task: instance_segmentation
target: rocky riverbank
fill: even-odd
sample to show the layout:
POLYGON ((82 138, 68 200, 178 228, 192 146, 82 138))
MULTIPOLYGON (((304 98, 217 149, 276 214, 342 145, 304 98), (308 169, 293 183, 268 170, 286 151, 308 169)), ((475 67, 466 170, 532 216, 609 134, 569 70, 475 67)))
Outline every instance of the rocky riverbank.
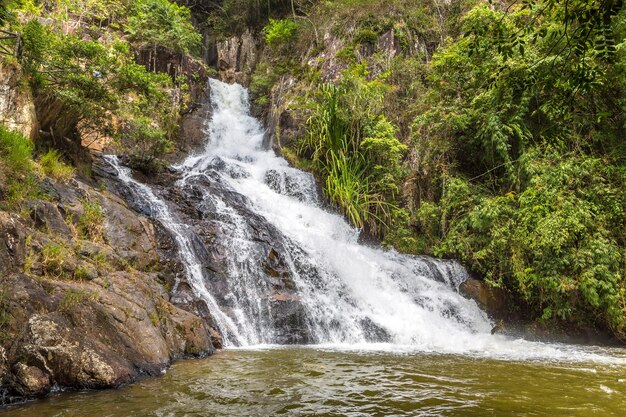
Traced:
POLYGON ((46 199, 33 201, 25 213, 0 213, 0 267, 1 309, 0 336, 2 340, 0 371, 3 404, 43 395, 56 388, 111 388, 129 382, 141 375, 158 375, 173 359, 209 355, 214 352, 210 324, 198 316, 194 303, 177 303, 169 293, 177 271, 161 249, 163 237, 151 221, 129 208, 125 202, 105 187, 74 179, 68 185, 46 181, 46 199))

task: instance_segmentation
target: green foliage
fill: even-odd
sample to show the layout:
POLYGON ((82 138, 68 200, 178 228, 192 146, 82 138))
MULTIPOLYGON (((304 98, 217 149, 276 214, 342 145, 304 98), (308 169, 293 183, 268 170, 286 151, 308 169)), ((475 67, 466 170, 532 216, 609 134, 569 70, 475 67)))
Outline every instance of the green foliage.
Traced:
MULTIPOLYGON (((30 71, 34 86, 39 91, 61 102, 65 108, 61 116, 66 120, 61 124, 66 126, 81 122, 82 126, 103 135, 115 136, 120 134, 112 123, 114 114, 123 119, 132 119, 140 115, 150 115, 159 123, 171 126, 172 110, 165 90, 171 85, 171 80, 166 76, 149 72, 143 67, 132 62, 132 56, 128 51, 112 50, 98 42, 84 40, 71 36, 63 36, 43 28, 38 22, 33 21, 27 25, 28 33, 43 38, 43 49, 36 49, 40 46, 39 38, 27 38, 27 33, 23 36, 34 49, 26 49, 27 67, 30 71), (133 101, 126 99, 122 96, 134 91, 133 101)), ((154 146, 155 153, 166 151, 164 147, 154 146)))
POLYGON ((341 209, 351 223, 360 228, 370 226, 375 232, 387 216, 387 203, 371 189, 369 177, 366 170, 367 165, 362 156, 348 156, 341 151, 337 154, 331 149, 326 156, 326 162, 324 166, 324 173, 326 177, 326 182, 324 190, 328 198, 341 209))
POLYGON ((43 8, 27 7, 26 3, 13 6, 21 16, 20 21, 12 24, 14 30, 23 32, 24 54, 23 64, 37 96, 51 112, 41 119, 43 130, 71 138, 77 130, 88 133, 93 137, 109 137, 115 139, 123 150, 143 160, 151 160, 171 150, 171 144, 180 117, 179 110, 170 93, 175 85, 185 94, 186 81, 183 76, 174 80, 167 74, 157 74, 136 63, 130 43, 124 39, 170 48, 182 53, 191 53, 199 48, 200 36, 191 25, 189 9, 166 0, 144 0, 137 2, 79 0, 45 1, 43 8), (57 25, 47 23, 46 18, 60 21, 85 19, 96 27, 87 28, 79 27, 72 31, 62 32, 57 25), (152 132, 146 128, 146 119, 151 120, 152 132), (156 143, 146 144, 152 138, 156 143))
POLYGON ((51 242, 41 247, 41 263, 44 276, 55 279, 64 278, 67 274, 65 267, 69 258, 70 254, 69 250, 63 245, 55 242, 51 242))
POLYGON ((137 163, 148 166, 153 160, 154 155, 158 155, 170 152, 173 148, 173 143, 168 137, 165 131, 160 128, 147 118, 141 117, 137 117, 129 121, 124 131, 125 137, 134 145, 133 152, 137 163))
POLYGON ((32 158, 33 144, 29 139, 18 133, 10 131, 4 126, 0 124, 0 161, 3 167, 12 174, 23 175, 30 172, 32 168, 32 158))
POLYGON ((624 58, 619 45, 614 50, 599 38, 619 38, 625 27, 614 18, 615 10, 608 10, 603 21, 582 22, 587 18, 594 20, 594 10, 585 15, 582 10, 599 7, 600 3, 571 2, 568 9, 563 1, 542 3, 526 2, 507 13, 487 6, 477 6, 464 17, 465 36, 445 46, 432 59, 424 108, 414 124, 414 167, 419 168, 420 193, 414 197, 420 204, 415 216, 420 234, 436 255, 458 257, 493 285, 503 287, 529 305, 532 319, 593 324, 611 328, 618 337, 625 337, 625 233, 624 146, 619 140, 626 127, 625 100, 626 72, 615 60, 624 58), (580 33, 590 37, 581 44, 580 33))
POLYGON ((395 127, 380 113, 384 94, 388 87, 380 77, 369 81, 366 69, 362 66, 357 66, 346 71, 338 86, 323 84, 310 104, 312 111, 307 124, 307 136, 299 144, 299 154, 310 158, 323 178, 325 185, 324 190, 327 196, 347 217, 358 228, 366 227, 372 234, 384 234, 388 229, 396 207, 397 184, 403 175, 401 167, 403 156, 407 149, 395 137, 395 127))
POLYGON ((396 127, 383 116, 379 116, 378 118, 371 121, 364 129, 364 138, 360 145, 363 153, 370 166, 370 171, 375 188, 381 191, 385 195, 395 197, 399 192, 399 183, 405 175, 402 169, 402 160, 408 149, 406 145, 400 143, 396 137, 396 127))
POLYGON ((0 125, 0 203, 9 207, 14 207, 24 200, 38 192, 38 188, 34 174, 32 157, 33 145, 29 139, 16 132, 12 132, 2 125, 0 125))
POLYGON ((509 287, 527 301, 537 316, 547 320, 553 318, 583 322, 596 321, 611 327, 619 334, 623 331, 625 322, 624 284, 626 259, 623 249, 625 240, 623 222, 626 215, 626 192, 622 186, 626 181, 624 173, 600 159, 585 157, 562 157, 554 153, 551 158, 533 151, 525 158, 524 169, 529 184, 523 192, 494 196, 478 191, 475 187, 460 179, 450 179, 438 207, 424 206, 423 219, 446 229, 440 231, 445 237, 435 250, 437 254, 458 256, 476 271, 482 273, 492 285, 509 287))
POLYGON ((87 200, 82 200, 83 212, 80 216, 77 222, 77 227, 81 238, 88 239, 95 242, 102 241, 102 234, 105 217, 104 212, 99 202, 87 200))
POLYGON ((258 103, 260 98, 263 101, 268 101, 271 94, 271 89, 280 77, 276 66, 269 66, 265 63, 261 63, 257 67, 252 75, 250 86, 250 90, 253 94, 258 104, 262 104, 263 103, 258 103))
POLYGON ((57 150, 51 149, 40 157, 39 162, 45 175, 46 175, 62 183, 68 182, 73 176, 75 172, 74 168, 61 161, 61 156, 57 150))
POLYGON ((90 274, 88 270, 85 266, 79 266, 74 272, 74 279, 80 281, 87 280, 90 276, 90 274))
POLYGON ((268 24, 264 29, 265 42, 272 48, 286 45, 293 41, 296 35, 298 28, 298 23, 290 19, 286 19, 278 20, 270 19, 268 24))
POLYGON ((141 0, 132 2, 131 14, 124 29, 133 40, 147 44, 164 46, 175 49, 180 52, 191 53, 198 53, 201 41, 201 36, 194 28, 191 22, 191 14, 188 8, 166 0, 141 0))
POLYGON ((373 30, 368 28, 361 28, 355 35, 354 42, 360 44, 375 45, 379 38, 379 34, 373 30))

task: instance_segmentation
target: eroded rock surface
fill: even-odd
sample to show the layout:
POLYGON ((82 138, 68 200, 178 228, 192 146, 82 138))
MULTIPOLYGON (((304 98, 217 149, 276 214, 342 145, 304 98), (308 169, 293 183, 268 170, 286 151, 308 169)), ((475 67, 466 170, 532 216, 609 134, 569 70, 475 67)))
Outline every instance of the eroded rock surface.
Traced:
POLYGON ((197 300, 192 298, 193 309, 184 303, 175 305, 166 276, 175 273, 172 266, 175 262, 162 257, 157 229, 151 220, 128 207, 120 197, 84 182, 72 180, 69 186, 47 181, 47 199, 30 202, 27 206, 28 216, 0 212, 0 402, 7 403, 45 395, 54 387, 83 388, 107 388, 126 383, 143 374, 156 375, 173 360, 181 357, 206 355, 214 353, 215 329, 210 328, 210 312, 204 318, 195 313, 197 300), (97 205, 103 214, 100 220, 89 219, 85 210, 86 204, 97 205))
POLYGON ((19 66, 10 63, 4 60, 0 60, 0 122, 9 129, 20 133, 27 137, 33 138, 37 132, 38 128, 34 101, 30 90, 23 85, 19 85, 24 82, 19 66))

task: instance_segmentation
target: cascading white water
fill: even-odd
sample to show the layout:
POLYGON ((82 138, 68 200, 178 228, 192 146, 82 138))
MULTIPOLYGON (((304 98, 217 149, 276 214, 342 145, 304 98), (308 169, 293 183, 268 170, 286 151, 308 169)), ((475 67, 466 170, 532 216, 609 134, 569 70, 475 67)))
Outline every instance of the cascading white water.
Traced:
POLYGON ((130 169, 120 165, 117 157, 113 155, 105 155, 105 160, 116 169, 118 178, 133 189, 136 194, 140 196, 149 207, 152 216, 166 226, 175 239, 179 249, 179 253, 191 286, 195 294, 206 302, 211 310, 216 323, 222 331, 225 343, 243 343, 247 342, 240 339, 238 327, 230 317, 222 313, 215 300, 204 284, 204 279, 202 271, 202 267, 195 254, 189 236, 186 225, 177 222, 164 201, 156 196, 152 190, 144 184, 140 183, 132 178, 130 169))
MULTIPOLYGON (((199 177, 218 177, 229 189, 241 196, 247 210, 263 218, 282 234, 286 262, 301 302, 306 312, 306 327, 313 336, 311 342, 335 347, 404 349, 452 353, 468 353, 520 358, 546 357, 555 358, 570 358, 580 353, 569 347, 513 340, 491 334, 492 323, 474 302, 461 297, 455 289, 468 275, 457 263, 408 256, 358 244, 359 233, 340 216, 325 209, 318 200, 315 183, 311 175, 290 167, 286 161, 263 147, 264 131, 258 121, 250 116, 247 92, 243 87, 210 80, 213 114, 207 125, 207 144, 203 152, 188 158, 176 168, 183 174, 177 186, 190 188, 199 177)), ((165 202, 157 197, 151 189, 131 178, 129 170, 118 165, 116 157, 108 157, 109 162, 115 166, 122 181, 131 186, 151 205, 154 215, 176 238, 189 280, 197 296, 206 300, 228 347, 276 343, 272 305, 268 300, 268 288, 260 262, 254 251, 254 235, 247 217, 218 195, 204 195, 204 200, 213 206, 224 235, 220 245, 227 254, 227 307, 217 301, 212 294, 190 240, 189 228, 175 219, 165 202)))
MULTIPOLYGON (((186 172, 182 184, 217 167, 232 188, 249 199, 251 208, 280 230, 289 240, 289 258, 299 294, 308 311, 309 324, 317 342, 358 344, 372 341, 371 327, 384 334, 383 340, 398 344, 417 345, 425 349, 435 349, 450 345, 451 338, 461 345, 467 345, 475 333, 489 333, 493 325, 474 303, 463 298, 444 284, 433 279, 433 265, 448 283, 465 276, 462 268, 451 268, 449 263, 422 260, 360 245, 357 241, 359 233, 340 216, 324 210, 317 201, 315 183, 310 175, 288 166, 287 162, 262 146, 264 133, 258 121, 249 115, 247 91, 240 86, 211 81, 211 95, 214 112, 208 127, 208 140, 204 153, 188 158, 179 168, 186 172), (295 263, 311 265, 305 271, 315 270, 314 274, 299 273, 295 263)), ((232 263, 230 275, 248 281, 246 287, 255 287, 250 281, 250 271, 238 267, 251 257, 247 250, 245 234, 245 219, 237 219, 238 228, 237 245, 231 252, 233 256, 243 258, 232 263)), ((262 334, 248 339, 272 341, 262 334)), ((221 206, 222 213, 227 214, 228 208, 221 206)), ((270 335, 272 329, 259 329, 270 335)))

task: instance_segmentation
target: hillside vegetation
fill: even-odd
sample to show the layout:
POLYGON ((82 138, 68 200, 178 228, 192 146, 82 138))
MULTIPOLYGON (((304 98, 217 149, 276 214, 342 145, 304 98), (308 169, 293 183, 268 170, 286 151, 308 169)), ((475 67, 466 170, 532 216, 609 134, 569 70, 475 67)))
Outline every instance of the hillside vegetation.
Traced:
MULTIPOLYGON (((1 58, 8 63, 21 64, 25 72, 25 82, 35 96, 38 120, 42 131, 50 134, 51 138, 60 137, 88 145, 104 138, 104 142, 122 152, 130 153, 140 164, 149 165, 158 157, 172 150, 181 114, 189 100, 189 84, 195 80, 186 75, 158 73, 137 61, 141 50, 166 48, 174 53, 194 55, 199 53, 201 36, 193 27, 189 9, 166 0, 145 0, 135 1, 113 0, 102 1, 82 0, 16 0, 7 2, 4 15, 5 31, 20 35, 16 56, 5 55, 1 58)), ((4 44, 7 50, 13 51, 13 39, 7 39, 4 44)))

